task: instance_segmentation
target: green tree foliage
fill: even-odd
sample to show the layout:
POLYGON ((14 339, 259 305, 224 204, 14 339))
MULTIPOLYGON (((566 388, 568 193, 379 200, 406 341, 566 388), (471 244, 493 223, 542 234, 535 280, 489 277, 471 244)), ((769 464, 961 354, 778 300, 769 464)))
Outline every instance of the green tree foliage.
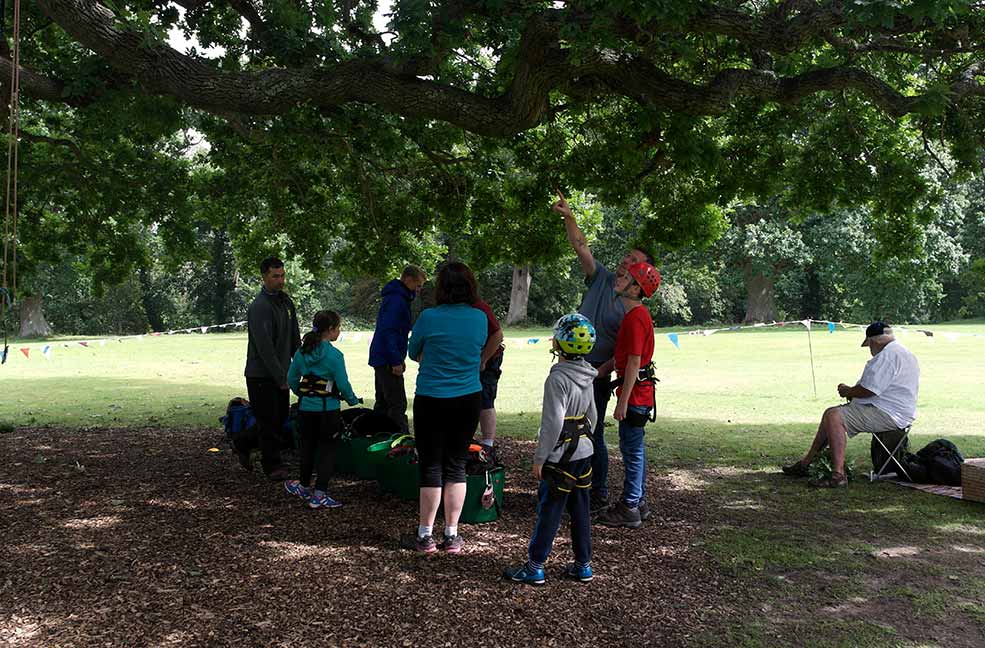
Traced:
MULTIPOLYGON (((269 251, 292 252, 316 273, 330 241, 342 240, 337 262, 352 274, 387 275, 405 261, 429 262, 444 255, 442 233, 474 233, 470 251, 486 261, 505 248, 515 260, 559 253, 564 244, 553 222, 538 219, 556 186, 584 190, 610 206, 643 198, 647 207, 637 229, 646 240, 675 247, 712 240, 723 226, 720 208, 738 199, 764 202, 778 196, 794 212, 809 213, 866 204, 875 231, 889 250, 907 250, 922 222, 914 208, 929 192, 920 172, 928 155, 925 140, 939 141, 962 170, 972 166, 980 149, 982 10, 970 0, 899 2, 669 2, 665 0, 552 2, 501 0, 393 1, 384 33, 374 27, 375 0, 336 0, 308 5, 272 0, 216 2, 181 0, 176 5, 136 1, 40 0, 24 9, 24 97, 36 117, 34 135, 57 130, 57 114, 75 125, 60 132, 78 146, 110 147, 116 133, 133 133, 146 146, 193 127, 208 137, 209 192, 216 212, 223 214, 242 269, 269 251), (174 50, 165 40, 172 28, 217 51, 212 58, 174 50)), ((162 176, 117 166, 132 188, 162 176)), ((70 219, 85 219, 83 204, 62 207, 70 219)), ((10 65, 8 52, 0 52, 0 68, 10 65)))

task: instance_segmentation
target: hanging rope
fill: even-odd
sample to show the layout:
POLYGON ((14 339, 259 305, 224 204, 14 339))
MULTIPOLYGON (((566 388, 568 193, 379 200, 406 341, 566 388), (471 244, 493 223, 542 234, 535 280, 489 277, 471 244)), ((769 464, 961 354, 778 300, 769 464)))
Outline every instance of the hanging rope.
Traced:
POLYGON ((20 0, 14 0, 13 19, 12 69, 10 86, 8 156, 3 256, 2 285, 0 289, 0 325, 3 329, 4 342, 0 364, 6 363, 9 351, 6 326, 6 312, 11 308, 15 298, 17 282, 17 196, 19 121, 19 113, 20 51, 19 47, 20 25, 20 0), (12 283, 8 286, 8 268, 11 268, 12 283))

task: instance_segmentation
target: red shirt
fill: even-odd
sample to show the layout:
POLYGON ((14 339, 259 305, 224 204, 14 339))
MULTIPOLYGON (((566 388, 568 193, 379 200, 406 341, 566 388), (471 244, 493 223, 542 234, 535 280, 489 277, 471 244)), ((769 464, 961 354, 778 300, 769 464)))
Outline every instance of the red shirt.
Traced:
MULTIPOLYGON (((486 315, 487 321, 487 339, 495 333, 501 330, 501 327, 490 306, 484 300, 478 299, 473 305, 473 307, 482 311, 486 315)), ((500 348, 494 356, 502 352, 502 348, 500 348)))
MULTIPOLYGON (((653 353, 655 336, 652 319, 646 306, 640 305, 633 308, 625 315, 618 332, 614 356, 614 364, 618 378, 623 379, 629 355, 639 355, 641 369, 651 362, 653 353)), ((644 383, 636 382, 628 402, 629 405, 653 407, 654 389, 653 384, 649 382, 644 383)), ((617 396, 621 393, 622 387, 617 388, 617 396)))

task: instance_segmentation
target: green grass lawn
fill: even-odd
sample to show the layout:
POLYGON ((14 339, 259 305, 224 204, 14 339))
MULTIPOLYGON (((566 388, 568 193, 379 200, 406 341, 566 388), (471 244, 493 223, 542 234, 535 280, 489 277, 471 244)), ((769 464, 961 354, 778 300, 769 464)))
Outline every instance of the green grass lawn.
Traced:
MULTIPOLYGON (((648 453, 655 470, 669 476, 675 488, 700 489, 714 503, 702 542, 721 568, 747 587, 730 627, 700 641, 715 645, 906 645, 918 622, 941 623, 938 645, 975 645, 985 630, 985 506, 933 496, 888 484, 855 483, 847 492, 815 492, 776 473, 778 464, 802 454, 824 408, 839 402, 835 389, 838 382, 855 383, 868 356, 859 331, 815 329, 811 336, 817 392, 814 396, 807 332, 800 325, 782 328, 719 333, 709 336, 681 334, 679 350, 658 330, 655 358, 659 377, 657 422, 648 427, 648 453)), ((0 369, 0 422, 20 426, 216 426, 229 397, 246 394, 242 373, 246 341, 244 333, 165 336, 100 344, 55 346, 50 362, 40 355, 40 344, 33 342, 29 360, 14 347, 9 362, 0 369)), ((967 456, 985 456, 985 400, 981 399, 981 377, 985 372, 985 337, 946 338, 946 333, 985 333, 985 322, 933 325, 934 338, 915 333, 899 338, 918 356, 922 371, 918 418, 911 439, 916 448, 940 436, 953 440, 967 456)), ((527 338, 549 336, 548 330, 510 330, 498 405, 501 434, 529 438, 537 433, 543 380, 552 362, 546 341, 529 345, 527 338)), ((372 373, 366 364, 368 333, 357 340, 350 334, 340 344, 357 394, 372 402, 372 373)), ((849 443, 849 456, 867 470, 868 438, 849 443)), ((407 384, 412 385, 416 374, 411 362, 407 384)))

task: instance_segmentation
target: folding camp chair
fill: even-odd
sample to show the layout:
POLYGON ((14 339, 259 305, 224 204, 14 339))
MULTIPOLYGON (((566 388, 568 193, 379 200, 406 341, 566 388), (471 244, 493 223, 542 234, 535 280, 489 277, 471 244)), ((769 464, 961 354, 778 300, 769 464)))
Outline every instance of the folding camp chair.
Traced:
POLYGON ((870 471, 869 476, 870 482, 882 479, 889 479, 898 477, 897 472, 887 472, 890 462, 895 463, 898 468, 906 477, 908 481, 912 480, 904 467, 900 462, 897 455, 901 448, 907 447, 908 437, 911 428, 909 426, 893 431, 901 433, 895 446, 891 451, 881 436, 886 433, 873 433, 872 437, 888 454, 888 456, 879 469, 870 471))

